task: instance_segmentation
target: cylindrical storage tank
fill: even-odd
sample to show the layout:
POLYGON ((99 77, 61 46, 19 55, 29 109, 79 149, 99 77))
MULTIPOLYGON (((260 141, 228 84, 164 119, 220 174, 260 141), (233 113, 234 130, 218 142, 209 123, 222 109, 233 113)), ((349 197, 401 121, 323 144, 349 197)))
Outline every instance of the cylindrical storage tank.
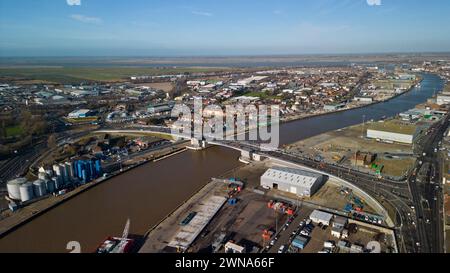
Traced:
POLYGON ((47 180, 48 178, 48 174, 44 172, 39 172, 38 177, 40 180, 47 180))
POLYGON ((62 171, 60 167, 60 165, 55 164, 54 166, 53 164, 53 169, 55 176, 60 176, 62 175, 62 171))
POLYGON ((87 174, 86 170, 82 170, 82 184, 86 184, 88 182, 87 179, 87 174))
POLYGON ((72 162, 67 162, 65 163, 66 165, 66 169, 68 169, 68 175, 70 180, 73 180, 75 178, 74 167, 74 163, 72 162))
POLYGON ((77 176, 80 180, 81 179, 83 178, 82 173, 82 172, 84 169, 84 161, 80 160, 77 163, 77 176))
POLYGON ((21 184, 20 189, 21 201, 24 202, 31 200, 34 198, 34 188, 32 183, 26 183, 22 185, 21 184))
POLYGON ((34 191, 34 195, 37 197, 41 197, 46 195, 47 193, 47 188, 46 184, 44 180, 37 180, 33 182, 34 191))
POLYGON ((101 161, 98 158, 95 162, 95 167, 97 175, 100 176, 102 175, 101 161))
POLYGON ((14 200, 21 200, 20 190, 20 186, 28 182, 27 181, 25 178, 18 178, 13 180, 12 180, 7 183, 7 189, 9 198, 13 199, 14 200))
POLYGON ((46 170, 46 174, 47 173, 49 177, 53 177, 55 174, 56 173, 52 170, 46 170))
POLYGON ((63 183, 61 181, 61 177, 55 177, 53 178, 52 179, 53 183, 54 182, 55 187, 55 191, 63 188, 63 183))
POLYGON ((91 181, 95 178, 96 178, 95 168, 95 164, 93 160, 90 160, 89 163, 90 177, 89 181, 91 181))
POLYGON ((66 169, 66 165, 62 163, 60 165, 60 170, 61 168, 63 182, 66 183, 68 182, 68 173, 67 175, 68 170, 66 169))
POLYGON ((56 190, 55 186, 55 182, 52 180, 47 180, 46 182, 47 192, 50 193, 54 193, 56 190))

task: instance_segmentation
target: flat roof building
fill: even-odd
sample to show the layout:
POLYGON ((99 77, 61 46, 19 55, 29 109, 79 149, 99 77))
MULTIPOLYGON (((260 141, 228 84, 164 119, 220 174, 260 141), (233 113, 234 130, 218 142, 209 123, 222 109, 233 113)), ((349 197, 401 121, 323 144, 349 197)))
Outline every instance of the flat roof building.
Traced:
POLYGON ((445 95, 441 94, 443 95, 438 95, 437 98, 437 104, 440 105, 450 104, 450 97, 449 95, 445 95))
POLYGON ((167 103, 164 103, 151 105, 147 108, 147 112, 151 114, 160 114, 167 113, 171 112, 175 104, 171 102, 167 103))
POLYGON ((329 226, 333 218, 333 214, 328 213, 323 211, 318 210, 314 210, 311 214, 309 218, 310 218, 312 222, 316 223, 320 223, 324 225, 329 226))
POLYGON ((344 103, 339 103, 341 104, 324 105, 324 111, 336 111, 340 109, 342 109, 347 105, 344 103))
POLYGON ((367 138, 378 139, 385 141, 390 141, 399 143, 412 144, 419 135, 419 130, 417 126, 412 124, 396 121, 387 121, 383 122, 379 122, 369 125, 367 132, 367 138))
POLYGON ((322 185, 323 179, 323 175, 303 170, 290 168, 278 167, 273 167, 266 171, 261 178, 261 186, 265 188, 272 189, 276 189, 298 195, 299 196, 311 197, 322 185))
POLYGON ((94 112, 88 109, 78 109, 80 110, 76 110, 70 113, 69 113, 68 117, 71 118, 84 118, 94 116, 94 112))
POLYGON ((226 242, 224 249, 225 247, 225 253, 234 253, 232 254, 241 253, 239 254, 245 253, 245 248, 242 246, 236 244, 232 242, 228 242, 227 244, 226 242))

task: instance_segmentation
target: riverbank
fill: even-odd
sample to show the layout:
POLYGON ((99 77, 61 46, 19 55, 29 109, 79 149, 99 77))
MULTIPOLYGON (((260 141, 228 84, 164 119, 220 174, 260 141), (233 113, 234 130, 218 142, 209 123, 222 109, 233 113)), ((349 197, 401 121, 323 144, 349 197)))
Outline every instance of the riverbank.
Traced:
MULTIPOLYGON (((102 239, 108 236, 121 234, 124 223, 127 219, 131 219, 131 233, 142 235, 190 196, 206 181, 236 167, 238 163, 239 154, 229 149, 217 147, 213 147, 203 151, 195 152, 186 152, 154 164, 150 164, 130 172, 110 183, 104 187, 100 186, 43 215, 0 240, 0 252, 66 252, 65 247, 68 241, 77 240, 87 249, 94 249, 102 239), (34 244, 29 244, 31 237, 34 244)), ((347 114, 329 115, 325 118, 312 118, 290 123, 286 126, 281 127, 281 132, 283 144, 293 143, 306 138, 360 123, 363 113, 369 119, 377 119, 383 116, 394 116, 431 97, 436 89, 441 88, 441 81, 431 74, 427 74, 421 92, 414 92, 405 99, 399 98, 384 105, 377 106, 358 111, 346 111, 347 114)), ((232 171, 228 177, 240 177, 232 171)))
POLYGON ((422 76, 419 81, 418 81, 410 88, 404 92, 400 93, 397 93, 393 96, 387 99, 373 102, 368 104, 362 104, 354 107, 341 109, 335 111, 327 112, 316 113, 302 116, 301 115, 297 115, 286 117, 288 118, 281 119, 281 123, 288 123, 298 121, 304 119, 310 119, 316 117, 330 115, 338 113, 347 112, 347 111, 360 109, 379 104, 388 102, 398 97, 406 94, 410 92, 414 89, 416 88, 417 84, 422 83, 423 79, 422 76))
POLYGON ((111 180, 112 179, 132 170, 148 163, 155 162, 162 160, 186 151, 186 144, 184 143, 173 146, 167 147, 160 151, 153 151, 141 156, 144 157, 153 157, 150 159, 143 159, 123 169, 122 171, 112 174, 106 178, 101 178, 85 185, 83 185, 61 196, 49 196, 44 199, 31 204, 25 207, 5 218, 0 221, 0 239, 22 226, 45 213, 89 190, 111 180))

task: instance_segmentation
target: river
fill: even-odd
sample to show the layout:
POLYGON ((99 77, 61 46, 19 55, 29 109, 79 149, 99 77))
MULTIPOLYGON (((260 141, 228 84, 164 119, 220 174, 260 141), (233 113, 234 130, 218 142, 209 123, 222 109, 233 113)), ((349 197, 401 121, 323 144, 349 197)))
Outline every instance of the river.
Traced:
MULTIPOLYGON (((215 177, 241 165, 238 161, 239 153, 221 147, 215 147, 199 152, 188 151, 158 162, 144 165, 114 178, 74 198, 24 225, 0 240, 0 252, 67 252, 66 247, 67 241, 80 241, 83 252, 91 252, 106 237, 111 235, 120 236, 127 218, 131 219, 130 234, 142 235, 209 181, 210 177, 215 177)), ((280 128, 281 144, 288 144, 329 131, 361 123, 364 115, 366 120, 379 119, 385 116, 392 116, 412 108, 416 105, 425 101, 443 88, 443 82, 437 75, 423 74, 422 88, 417 88, 388 102, 373 105, 363 108, 304 119, 283 124, 280 128)))

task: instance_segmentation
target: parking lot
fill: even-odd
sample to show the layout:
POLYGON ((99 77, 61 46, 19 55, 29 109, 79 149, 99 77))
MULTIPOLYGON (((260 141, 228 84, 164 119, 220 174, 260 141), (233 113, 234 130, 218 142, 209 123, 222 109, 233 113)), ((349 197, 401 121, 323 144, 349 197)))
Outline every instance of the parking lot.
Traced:
POLYGON ((270 244, 264 250, 270 253, 345 253, 350 252, 349 248, 340 248, 336 246, 340 240, 345 241, 349 246, 353 245, 364 248, 369 242, 376 241, 380 243, 382 252, 389 252, 391 242, 389 236, 380 231, 375 227, 372 228, 354 223, 348 224, 349 233, 347 238, 341 239, 332 236, 331 231, 332 227, 313 223, 309 220, 309 216, 313 210, 306 208, 301 208, 296 215, 289 220, 280 230, 279 234, 271 240, 270 244), (303 249, 297 248, 292 246, 292 242, 298 235, 307 241, 303 249))
MULTIPOLYGON (((288 221, 291 223, 287 223, 281 227, 279 233, 277 237, 277 240, 273 241, 273 245, 268 248, 268 252, 271 253, 277 253, 281 246, 284 245, 287 247, 290 243, 293 238, 293 232, 297 233, 299 226, 300 222, 305 218, 308 218, 310 214, 312 211, 312 209, 306 208, 300 208, 295 216, 292 221, 288 221)), ((267 251, 267 247, 266 245, 266 249, 267 251)))

